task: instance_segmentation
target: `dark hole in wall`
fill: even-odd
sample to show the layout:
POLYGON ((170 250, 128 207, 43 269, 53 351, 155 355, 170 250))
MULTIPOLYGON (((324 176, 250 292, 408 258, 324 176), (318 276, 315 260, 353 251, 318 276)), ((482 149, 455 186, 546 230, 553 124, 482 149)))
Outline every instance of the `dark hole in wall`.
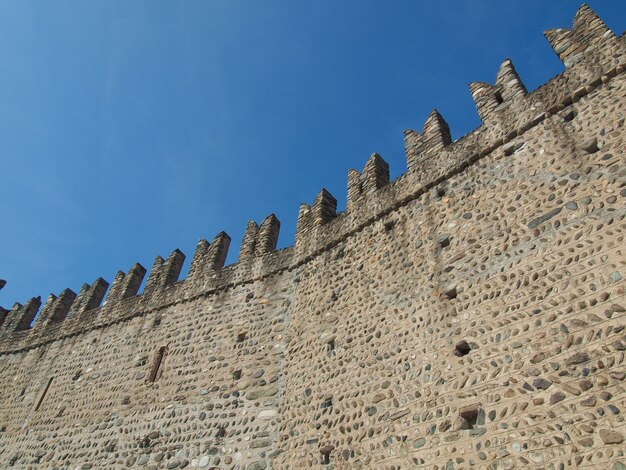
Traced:
POLYGON ((468 425, 463 428, 468 429, 473 429, 476 427, 479 409, 478 410, 478 406, 473 407, 460 412, 460 416, 464 419, 467 424, 468 425))
POLYGON ((160 378, 162 370, 162 366, 167 347, 165 346, 160 347, 155 356, 148 380, 150 382, 154 382, 160 378))
POLYGON ((247 337, 247 333, 245 332, 241 332, 243 333, 239 333, 237 337, 237 342, 240 343, 244 342, 245 341, 247 337))
POLYGON ((502 104, 504 101, 502 96, 500 92, 496 92, 494 96, 496 101, 498 104, 502 104))
POLYGON ((235 380, 235 381, 240 379, 242 375, 242 370, 240 369, 233 372, 233 380, 235 380))
POLYGON ((333 403, 332 397, 324 400, 323 404, 323 408, 328 408, 332 407, 333 403))
POLYGON ((331 340, 327 342, 326 347, 327 354, 330 356, 335 354, 335 340, 331 340))
POLYGON ((456 298, 458 294, 456 286, 452 286, 447 288, 443 291, 443 297, 446 299, 451 300, 456 298))
POLYGON ((573 120, 575 118, 576 114, 576 112, 572 110, 568 111, 563 117, 563 121, 565 122, 569 122, 573 120))
POLYGON ((220 426, 222 427, 219 427, 217 432, 216 435, 217 438, 222 438, 226 436, 226 427, 224 426, 220 426))
POLYGON ((471 351, 471 347, 470 346, 465 340, 460 340, 456 345, 454 350, 454 354, 459 357, 466 356, 471 351))
POLYGON ((440 248, 442 249, 448 247, 450 244, 450 236, 447 234, 445 234, 438 237, 437 242, 440 248))
POLYGON ((389 221, 384 224, 385 230, 387 232, 391 232, 393 229, 396 223, 395 221, 389 221))
POLYGON ((331 463, 330 456, 331 451, 329 450, 323 450, 321 451, 322 463, 324 465, 328 465, 331 463))

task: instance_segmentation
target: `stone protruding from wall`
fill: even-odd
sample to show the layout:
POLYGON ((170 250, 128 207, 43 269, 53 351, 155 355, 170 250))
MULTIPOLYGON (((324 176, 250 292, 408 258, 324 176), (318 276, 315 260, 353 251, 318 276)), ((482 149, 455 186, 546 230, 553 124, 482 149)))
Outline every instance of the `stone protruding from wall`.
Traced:
POLYGON ((433 109, 429 115, 424 125, 423 130, 421 135, 414 131, 409 130, 405 131, 405 149, 407 153, 407 164, 409 171, 413 170, 421 166, 422 161, 442 150, 452 143, 449 126, 445 120, 437 110, 433 109))
POLYGON ((469 87, 479 115, 482 121, 487 124, 496 116, 496 112, 506 109, 512 104, 527 94, 527 90, 510 59, 506 59, 500 67, 496 77, 495 86, 484 82, 474 82, 470 83, 469 87))
POLYGON ((326 189, 322 188, 315 199, 313 205, 301 204, 298 217, 296 232, 296 243, 302 240, 303 236, 314 228, 324 225, 336 217, 337 200, 326 189))
POLYGON ((349 170, 348 175, 348 209, 350 209, 363 197, 372 194, 389 183, 389 165, 379 154, 373 153, 367 161, 362 174, 355 170, 349 170))
POLYGON ((118 272, 105 301, 108 303, 136 295, 146 273, 146 269, 141 264, 137 263, 125 274, 122 270, 118 272))
POLYGON ((185 258, 185 255, 179 250, 177 249, 172 252, 170 256, 165 260, 160 256, 156 257, 147 280, 144 292, 151 294, 161 288, 174 283, 178 280, 185 258))
POLYGON ((601 45, 606 53, 608 44, 611 49, 624 49, 613 33, 588 5, 584 4, 577 12, 574 18, 572 29, 564 28, 552 29, 544 32, 545 36, 558 56, 567 68, 581 61, 593 62, 602 60, 598 53, 601 45))
POLYGON ((34 330, 40 330, 44 328, 49 324, 53 322, 59 322, 65 319, 69 312, 77 296, 69 287, 61 292, 58 297, 53 294, 50 294, 41 311, 34 325, 34 330))
POLYGON ((280 226, 280 222, 274 214, 269 214, 260 225, 253 221, 248 222, 240 250, 239 261, 243 261, 250 260, 256 257, 275 251, 279 234, 280 226))
POLYGON ((15 304, 8 314, 6 319, 2 327, 3 331, 11 332, 25 330, 29 328, 41 305, 41 297, 33 297, 25 304, 15 303, 15 304))
POLYGON ((193 280, 198 279, 208 273, 223 268, 230 244, 231 238, 222 230, 214 239, 211 243, 204 239, 199 240, 191 264, 187 279, 193 280))
POLYGON ((68 314, 68 318, 96 308, 99 307, 109 286, 108 282, 101 278, 99 278, 91 285, 84 283, 68 314))

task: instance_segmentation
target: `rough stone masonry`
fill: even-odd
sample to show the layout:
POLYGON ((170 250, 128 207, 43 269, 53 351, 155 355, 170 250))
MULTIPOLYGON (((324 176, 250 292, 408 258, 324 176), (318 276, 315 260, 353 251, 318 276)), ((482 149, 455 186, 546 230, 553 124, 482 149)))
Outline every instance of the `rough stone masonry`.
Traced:
POLYGON ((101 278, 75 293, 68 289, 42 303, 38 297, 0 313, 0 468, 201 468, 250 470, 308 468, 435 469, 626 468, 626 320, 624 234, 625 195, 626 37, 613 34, 586 5, 576 13, 572 29, 549 30, 544 34, 565 65, 564 72, 529 94, 510 60, 502 63, 494 82, 469 85, 483 125, 453 143, 444 117, 433 110, 421 132, 405 131, 408 172, 390 183, 388 163, 375 153, 360 171, 348 172, 348 210, 337 215, 335 197, 322 189, 311 205, 301 204, 295 245, 276 251, 280 221, 274 216, 248 224, 237 264, 223 267, 230 240, 223 232, 211 242, 200 240, 185 280, 178 280, 185 255, 176 249, 166 260, 157 256, 141 295, 137 292, 147 271, 139 264, 117 274, 111 286, 101 278))

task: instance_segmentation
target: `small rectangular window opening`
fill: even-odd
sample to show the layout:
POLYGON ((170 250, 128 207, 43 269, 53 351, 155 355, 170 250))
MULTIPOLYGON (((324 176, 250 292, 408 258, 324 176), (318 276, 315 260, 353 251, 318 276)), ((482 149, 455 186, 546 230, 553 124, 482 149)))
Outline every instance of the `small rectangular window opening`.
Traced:
POLYGON ((240 343, 244 342, 245 341, 247 337, 247 333, 245 332, 241 332, 243 333, 238 334, 237 338, 237 342, 240 343))
POLYGON ((321 451, 322 463, 324 465, 328 465, 331 463, 330 456, 330 450, 323 450, 321 451))
POLYGON ((478 413, 478 407, 474 407, 460 412, 460 416, 464 419, 468 426, 464 426, 464 429, 474 429, 476 428, 478 413))
POLYGON ((163 361, 167 348, 166 346, 162 346, 158 350, 154 360, 148 380, 150 382, 154 382, 160 378, 162 372, 162 368, 161 368, 163 361))
POLYGON ((48 380, 46 385, 39 397, 36 403, 36 405, 34 411, 38 411, 44 399, 47 394, 52 382, 54 377, 50 377, 48 380))

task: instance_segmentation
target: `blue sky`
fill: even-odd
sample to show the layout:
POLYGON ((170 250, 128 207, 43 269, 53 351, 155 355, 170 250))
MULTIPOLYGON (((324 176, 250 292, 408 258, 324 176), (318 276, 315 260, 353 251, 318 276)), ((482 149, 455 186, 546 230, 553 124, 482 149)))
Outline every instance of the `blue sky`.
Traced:
MULTIPOLYGON (((259 221, 274 211, 282 223, 279 248, 293 244, 299 202, 311 202, 320 188, 326 187, 345 208, 347 169, 362 167, 370 153, 377 151, 389 162, 393 178, 405 172, 402 131, 407 128, 420 130, 430 110, 436 107, 448 121, 455 139, 480 125, 467 85, 471 81, 493 81, 500 62, 510 57, 530 91, 562 71, 562 66, 541 33, 548 28, 569 27, 580 3, 571 0, 493 1, 326 0, 240 1, 54 1, 0 1, 0 177, 4 195, 0 219, 0 277, 8 281, 0 296, 2 306, 70 288, 76 291, 100 276, 111 282, 116 272, 140 261, 149 270, 156 255, 166 256, 176 247, 187 254, 184 278, 198 238, 209 238, 224 229, 232 238, 228 262, 235 262, 247 220, 259 221)), ((589 1, 590 5, 618 35, 626 28, 626 9, 621 1, 589 1)))

